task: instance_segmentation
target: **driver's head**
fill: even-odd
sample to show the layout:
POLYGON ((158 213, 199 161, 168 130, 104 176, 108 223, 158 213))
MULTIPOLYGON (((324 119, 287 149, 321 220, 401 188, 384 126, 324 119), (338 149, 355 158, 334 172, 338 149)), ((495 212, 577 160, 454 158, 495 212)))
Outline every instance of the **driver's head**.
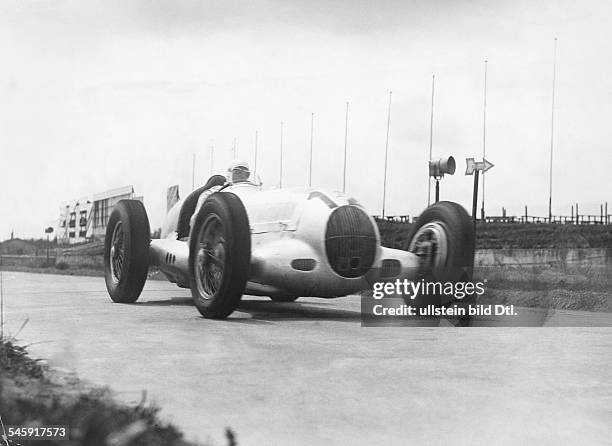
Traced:
POLYGON ((229 183, 236 183, 249 181, 248 180, 250 176, 250 171, 248 163, 243 161, 233 161, 228 168, 228 175, 227 175, 229 183))

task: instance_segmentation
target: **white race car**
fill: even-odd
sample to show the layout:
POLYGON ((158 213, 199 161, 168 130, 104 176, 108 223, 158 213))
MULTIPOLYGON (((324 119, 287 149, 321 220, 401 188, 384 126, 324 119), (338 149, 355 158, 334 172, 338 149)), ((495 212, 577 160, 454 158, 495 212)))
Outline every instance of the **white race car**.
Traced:
POLYGON ((207 184, 176 203, 169 211, 162 227, 161 238, 151 240, 149 222, 143 203, 135 200, 122 200, 115 206, 108 221, 105 243, 105 280, 110 296, 114 302, 131 303, 138 299, 147 277, 149 266, 154 265, 172 282, 183 288, 190 288, 195 306, 206 318, 226 318, 238 306, 243 294, 267 296, 276 301, 290 302, 301 296, 329 298, 344 296, 372 288, 374 283, 401 280, 471 281, 474 258, 474 233, 472 220, 462 206, 451 202, 439 202, 427 208, 413 226, 407 250, 392 249, 381 246, 379 230, 375 221, 355 199, 342 193, 315 189, 265 189, 250 183, 225 184, 225 177, 216 174, 207 184), (201 193, 212 188, 217 191, 208 195, 196 215, 196 204, 201 193))

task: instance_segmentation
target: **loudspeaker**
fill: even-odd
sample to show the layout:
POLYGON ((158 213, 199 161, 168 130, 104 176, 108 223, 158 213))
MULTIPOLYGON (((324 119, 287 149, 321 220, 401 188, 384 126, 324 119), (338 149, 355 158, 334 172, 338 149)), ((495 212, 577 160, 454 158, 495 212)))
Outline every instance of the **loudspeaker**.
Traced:
POLYGON ((454 157, 450 156, 447 158, 441 158, 437 160, 429 160, 429 175, 432 177, 442 177, 446 174, 453 175, 456 169, 456 165, 454 157))

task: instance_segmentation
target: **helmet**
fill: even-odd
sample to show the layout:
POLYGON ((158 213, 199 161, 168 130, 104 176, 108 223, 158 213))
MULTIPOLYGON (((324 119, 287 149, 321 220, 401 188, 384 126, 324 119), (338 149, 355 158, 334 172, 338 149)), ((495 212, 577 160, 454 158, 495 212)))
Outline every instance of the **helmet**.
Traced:
POLYGON ((245 182, 249 180, 250 175, 250 171, 248 163, 244 161, 233 161, 228 168, 227 178, 230 183, 234 183, 245 182))

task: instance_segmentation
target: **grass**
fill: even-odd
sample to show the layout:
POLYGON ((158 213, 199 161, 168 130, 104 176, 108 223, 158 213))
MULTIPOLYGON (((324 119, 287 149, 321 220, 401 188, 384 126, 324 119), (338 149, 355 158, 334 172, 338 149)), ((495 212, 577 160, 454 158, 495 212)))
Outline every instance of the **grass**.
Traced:
MULTIPOLYGON (((89 446, 196 446, 185 440, 181 432, 174 426, 159 419, 158 408, 145 402, 145 397, 137 406, 130 406, 114 401, 111 391, 106 388, 88 386, 73 377, 69 380, 58 379, 58 374, 39 362, 30 358, 25 348, 5 339, 0 341, 0 414, 5 425, 23 425, 34 426, 57 425, 68 425, 70 430, 70 440, 58 442, 50 441, 36 441, 31 443, 36 445, 89 446)), ((228 446, 236 445, 235 434, 227 428, 226 435, 228 446)), ((21 441, 24 446, 30 443, 21 441)))
MULTIPOLYGON (((476 249, 492 249, 575 248, 607 248, 612 246, 612 225, 572 225, 546 224, 478 223, 476 231, 476 249)), ((400 249, 407 249, 409 242, 408 238, 414 224, 408 223, 383 221, 379 220, 378 224, 381 235, 383 246, 400 249)))
POLYGON ((19 265, 6 265, 2 266, 3 271, 26 272, 30 273, 53 274, 64 275, 85 276, 104 277, 104 271, 102 268, 82 267, 69 266, 67 267, 63 266, 57 267, 58 266, 38 267, 19 265))
MULTIPOLYGON (((486 294, 481 297, 482 303, 512 304, 531 307, 612 312, 612 295, 609 291, 612 287, 612 276, 609 267, 596 265, 559 265, 544 264, 527 266, 515 265, 489 265, 475 268, 475 280, 486 280, 486 294)), ((476 234, 476 249, 553 249, 576 248, 612 248, 612 225, 581 225, 487 223, 478 224, 476 234)), ((383 246, 399 249, 407 249, 413 224, 397 222, 378 221, 383 246)))
POLYGON ((610 296, 607 292, 572 290, 554 287, 534 289, 514 289, 486 288, 486 293, 478 298, 478 304, 512 304, 518 306, 540 308, 572 310, 598 312, 612 312, 612 300, 610 296))

